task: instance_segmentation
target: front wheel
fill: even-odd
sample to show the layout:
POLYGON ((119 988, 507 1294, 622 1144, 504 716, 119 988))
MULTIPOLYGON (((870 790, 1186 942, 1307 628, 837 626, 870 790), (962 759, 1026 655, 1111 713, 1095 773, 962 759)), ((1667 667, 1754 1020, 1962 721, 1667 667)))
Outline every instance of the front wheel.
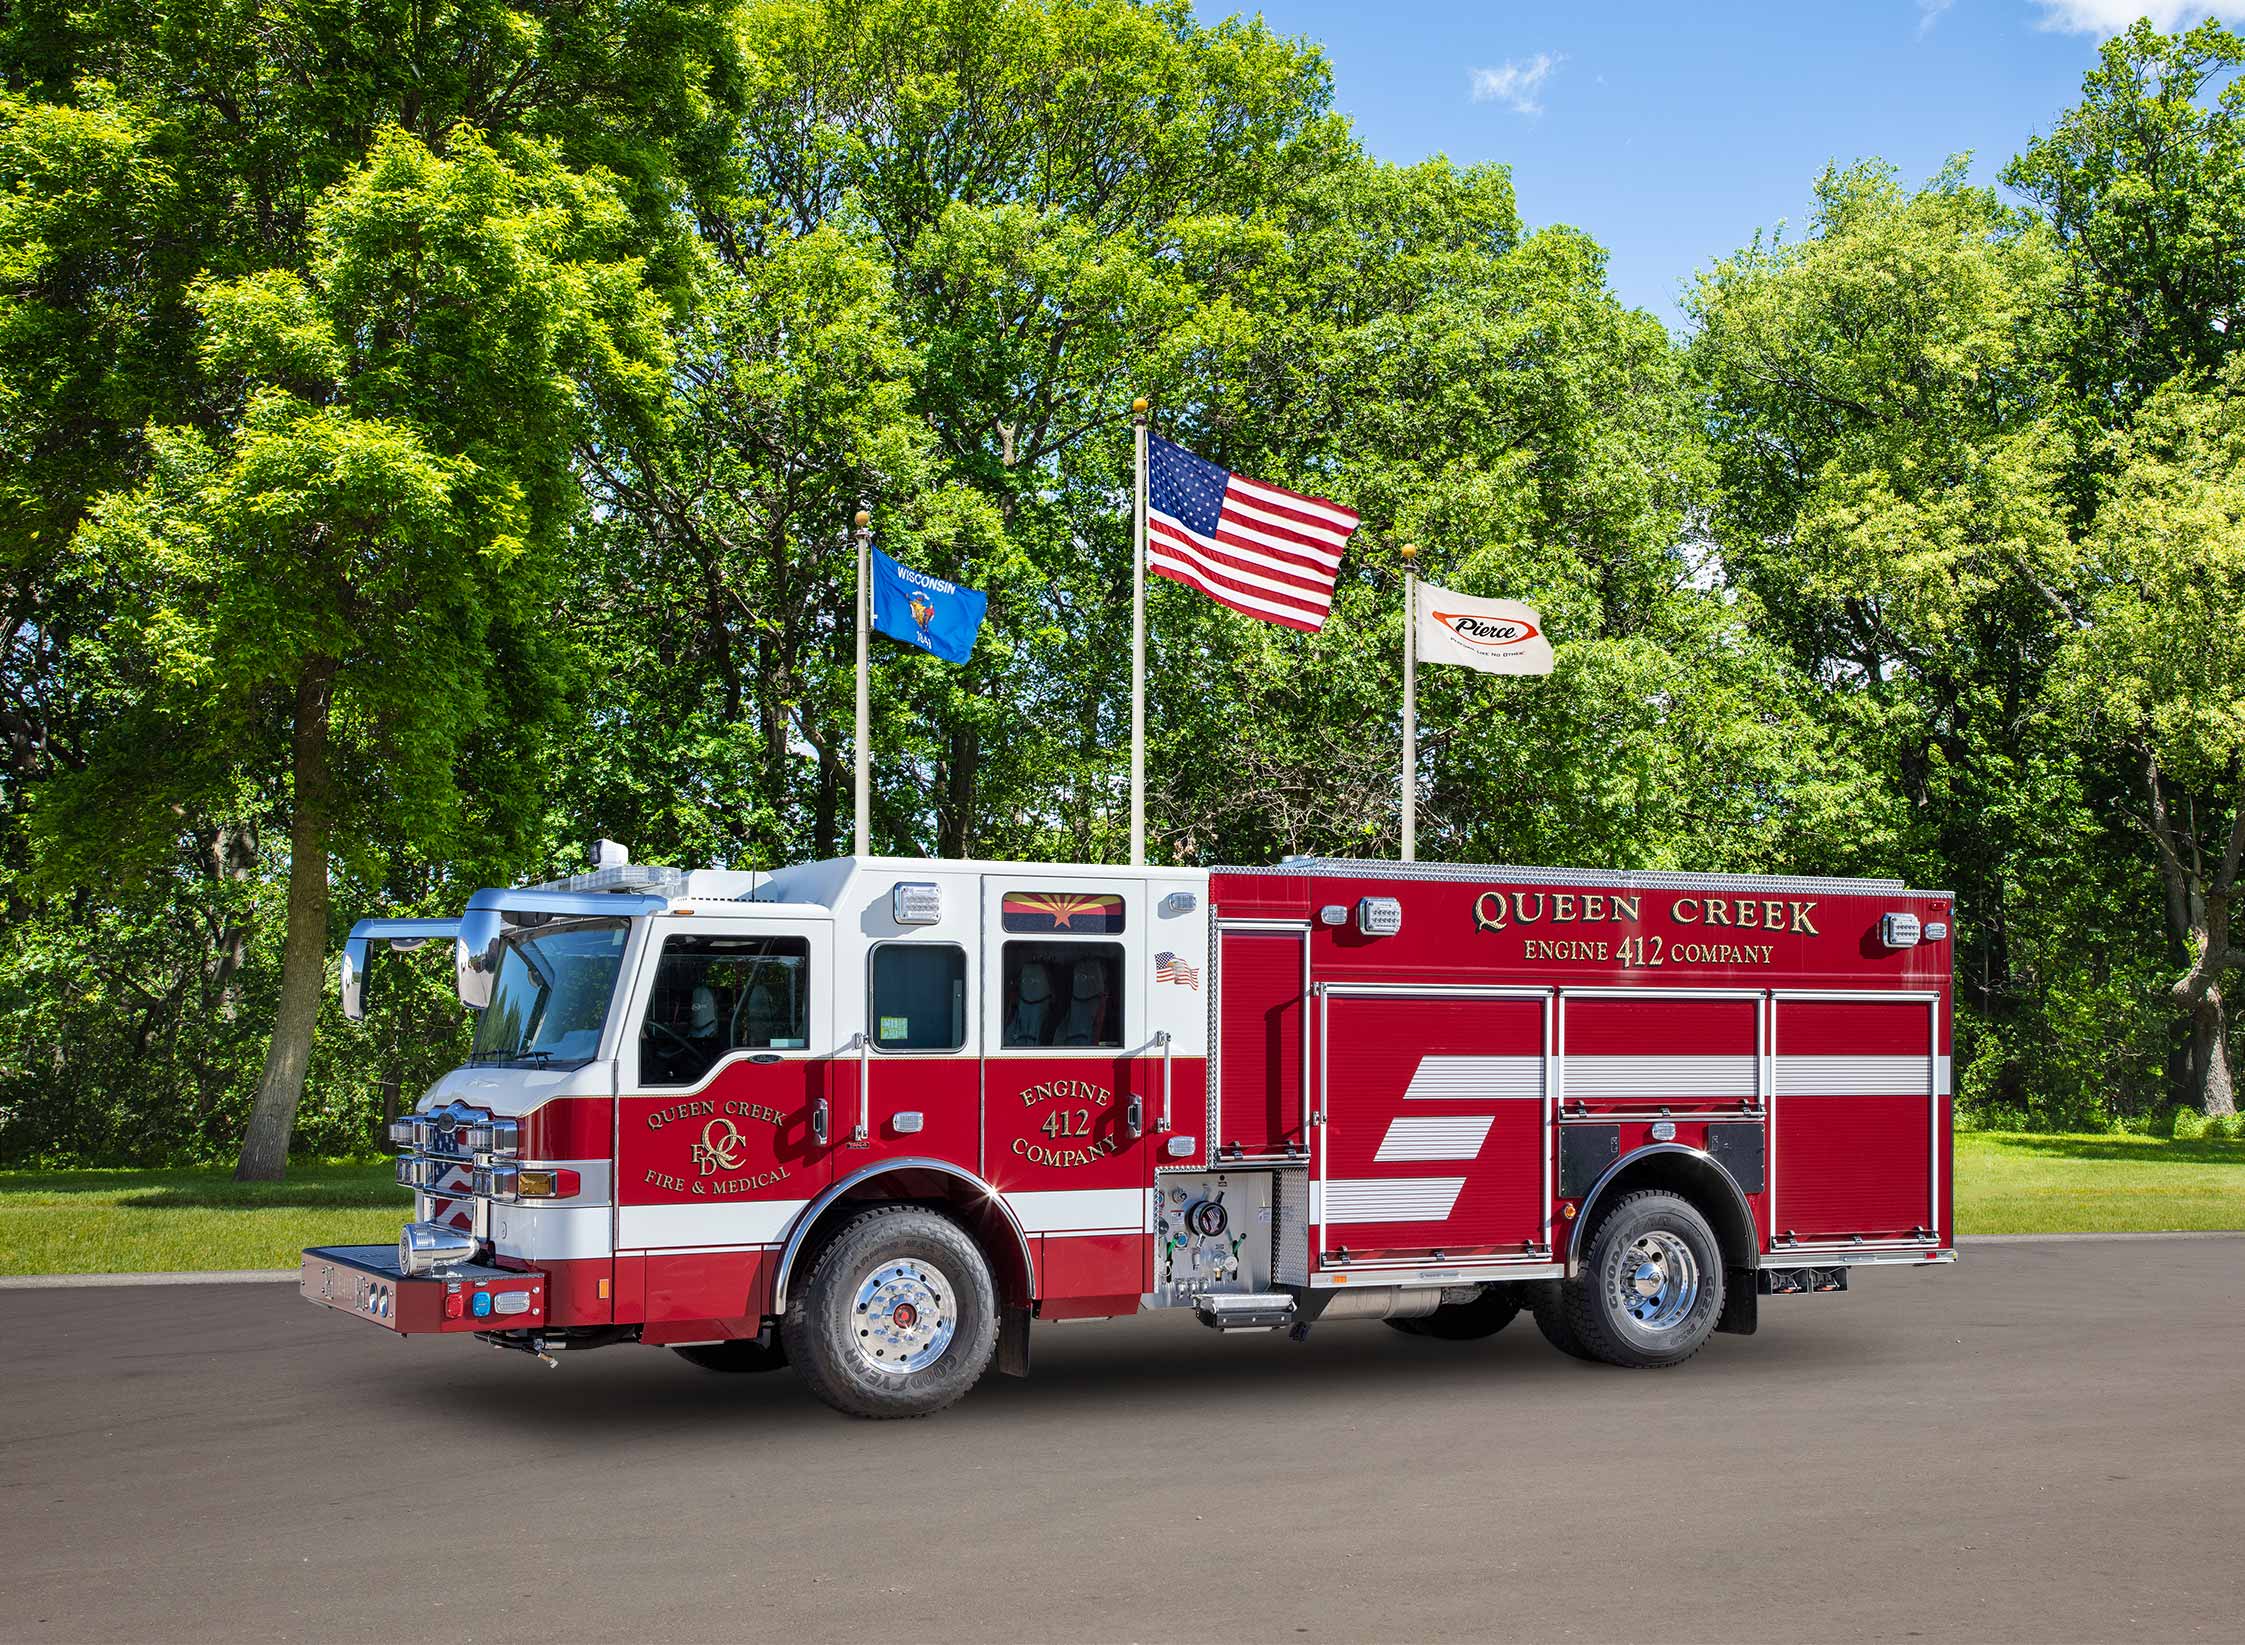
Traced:
POLYGON ((1708 1223, 1694 1206, 1673 1194, 1649 1190, 1624 1197, 1598 1225, 1576 1279, 1560 1284, 1557 1298, 1566 1331, 1589 1357, 1627 1368, 1662 1368, 1686 1361, 1704 1345, 1723 1309, 1725 1273, 1719 1246, 1708 1223))
POLYGON ((988 1265, 977 1243, 947 1216, 910 1206, 883 1206, 859 1215, 826 1244, 786 1315, 781 1336, 788 1356, 817 1397, 846 1414, 875 1418, 918 1417, 951 1405, 977 1382, 994 1354, 998 1309, 988 1265))

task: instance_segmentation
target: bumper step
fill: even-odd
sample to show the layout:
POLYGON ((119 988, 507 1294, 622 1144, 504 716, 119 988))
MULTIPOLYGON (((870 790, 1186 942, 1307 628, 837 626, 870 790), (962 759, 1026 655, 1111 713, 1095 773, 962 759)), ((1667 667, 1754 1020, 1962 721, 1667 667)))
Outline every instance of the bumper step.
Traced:
POLYGON ((1292 1325, 1296 1316, 1296 1300, 1290 1292, 1269 1293, 1205 1294, 1195 1299, 1196 1314, 1203 1324, 1220 1331, 1269 1330, 1292 1325))
POLYGON ((300 1294, 309 1301, 401 1335, 534 1328, 545 1324, 546 1284, 544 1273, 468 1262, 428 1275, 407 1275, 399 1268, 395 1246, 346 1246, 304 1250, 299 1271, 300 1294))

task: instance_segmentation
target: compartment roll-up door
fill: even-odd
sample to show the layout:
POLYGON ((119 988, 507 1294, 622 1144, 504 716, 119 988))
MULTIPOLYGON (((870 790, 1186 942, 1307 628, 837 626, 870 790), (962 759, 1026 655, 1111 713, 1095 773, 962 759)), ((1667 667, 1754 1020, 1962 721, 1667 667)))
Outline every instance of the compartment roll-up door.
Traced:
POLYGON ((1649 988, 1621 994, 1567 993, 1564 997, 1561 1089, 1567 1109, 1722 1111, 1750 1109, 1757 1102, 1760 998, 1749 996, 1666 995, 1649 988))
POLYGON ((1276 1154, 1306 1146, 1304 1100, 1308 934, 1305 927, 1218 927, 1215 1147, 1251 1156, 1276 1154))
POLYGON ((1905 1237, 1937 1226, 1934 1169, 1940 1096, 1946 1085, 1945 1060, 1936 1055, 1933 1009, 1925 1000, 1779 998, 1774 1005, 1772 1217, 1776 1234, 1808 1243, 1837 1239, 1905 1237))
POLYGON ((1332 984, 1324 997, 1323 1172, 1319 1201, 1322 1253, 1347 1249, 1353 1258, 1428 1252, 1516 1254, 1548 1246, 1546 1187, 1550 1165, 1545 1088, 1545 999, 1381 990, 1359 994, 1332 984))

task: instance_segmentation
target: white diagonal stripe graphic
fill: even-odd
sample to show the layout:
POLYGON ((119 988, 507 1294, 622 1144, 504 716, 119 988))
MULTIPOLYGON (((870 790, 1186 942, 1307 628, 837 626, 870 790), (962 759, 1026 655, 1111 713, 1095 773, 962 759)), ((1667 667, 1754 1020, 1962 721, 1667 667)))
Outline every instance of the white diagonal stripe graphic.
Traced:
POLYGON ((1375 1155, 1375 1162, 1426 1160, 1472 1160, 1478 1156, 1492 1126, 1494 1116, 1438 1115, 1430 1116, 1401 1116, 1392 1120, 1375 1155))

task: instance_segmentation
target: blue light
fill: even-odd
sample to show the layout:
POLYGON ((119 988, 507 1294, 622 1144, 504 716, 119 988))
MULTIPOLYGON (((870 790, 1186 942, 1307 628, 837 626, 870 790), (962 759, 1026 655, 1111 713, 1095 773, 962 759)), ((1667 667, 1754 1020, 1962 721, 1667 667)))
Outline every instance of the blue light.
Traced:
POLYGON ((493 1303, 489 1292, 478 1292, 473 1295, 471 1303, 471 1311, 475 1318, 486 1318, 492 1313, 493 1303))

